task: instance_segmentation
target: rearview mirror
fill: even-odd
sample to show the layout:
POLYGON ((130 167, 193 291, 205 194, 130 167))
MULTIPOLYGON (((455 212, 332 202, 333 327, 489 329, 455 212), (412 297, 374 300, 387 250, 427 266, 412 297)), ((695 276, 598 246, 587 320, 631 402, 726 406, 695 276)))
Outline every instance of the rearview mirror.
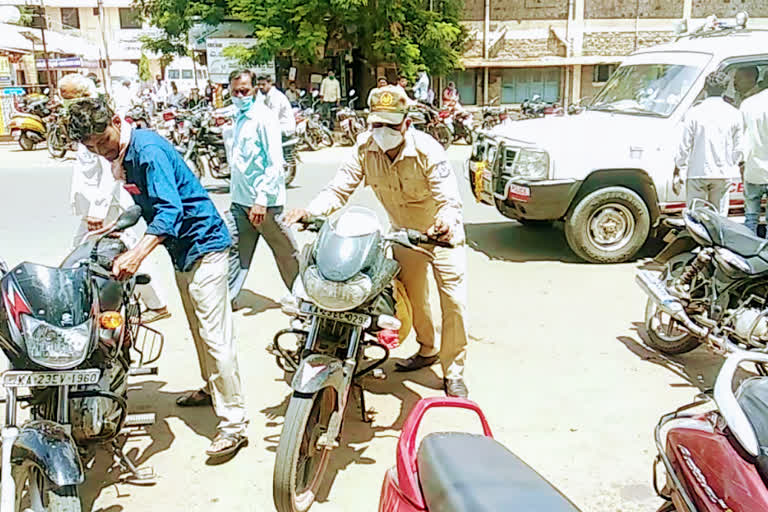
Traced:
POLYGON ((313 90, 312 93, 311 92, 313 98, 318 96, 319 95, 319 91, 315 90, 313 90))
POLYGON ((300 89, 299 96, 303 98, 306 94, 306 90, 302 89, 301 91, 300 89))
POLYGON ((133 226, 137 224, 141 216, 142 210, 140 206, 136 205, 133 205, 124 212, 119 216, 115 224, 114 229, 116 231, 121 231, 133 226))
POLYGON ((355 89, 351 89, 349 92, 349 97, 354 97, 356 93, 355 89))

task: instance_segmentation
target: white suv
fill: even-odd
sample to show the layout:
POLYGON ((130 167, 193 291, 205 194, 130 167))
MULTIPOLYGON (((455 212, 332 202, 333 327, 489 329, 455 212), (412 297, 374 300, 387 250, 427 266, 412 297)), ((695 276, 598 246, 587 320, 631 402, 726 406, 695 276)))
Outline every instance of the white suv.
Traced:
MULTIPOLYGON (((690 107, 701 98, 706 75, 719 69, 732 75, 740 67, 758 67, 759 77, 755 90, 765 87, 768 76, 768 31, 728 28, 708 30, 682 36, 675 42, 641 50, 626 58, 588 108, 578 115, 511 122, 479 135, 468 163, 467 175, 477 200, 494 206, 505 216, 526 223, 564 220, 567 241, 574 252, 587 261, 605 263, 621 262, 632 258, 656 230, 664 216, 680 212, 684 206, 684 188, 673 184, 674 156, 680 138, 683 117, 690 107)), ((730 209, 743 209, 742 185, 733 184, 730 209)), ((725 96, 739 97, 732 84, 725 96)))

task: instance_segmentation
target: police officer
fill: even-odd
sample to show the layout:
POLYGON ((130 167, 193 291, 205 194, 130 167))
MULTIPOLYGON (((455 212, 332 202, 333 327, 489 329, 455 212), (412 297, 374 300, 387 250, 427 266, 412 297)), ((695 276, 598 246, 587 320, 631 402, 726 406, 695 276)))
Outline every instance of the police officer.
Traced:
POLYGON ((351 157, 306 209, 291 210, 283 220, 289 225, 313 215, 329 215, 342 207, 362 181, 370 185, 387 212, 394 229, 411 228, 452 243, 454 248, 431 247, 434 259, 407 248, 394 246, 394 255, 402 268, 399 276, 413 305, 414 326, 420 347, 416 354, 397 364, 399 371, 412 371, 433 365, 439 360, 443 368, 445 390, 448 396, 466 397, 468 393, 463 377, 467 340, 466 315, 466 258, 461 201, 455 176, 442 146, 428 134, 410 128, 411 122, 407 117, 409 99, 399 86, 387 86, 373 90, 369 98, 369 130, 359 137, 351 157), (439 291, 442 314, 442 336, 439 350, 435 343, 435 330, 430 310, 427 274, 430 265, 439 291))

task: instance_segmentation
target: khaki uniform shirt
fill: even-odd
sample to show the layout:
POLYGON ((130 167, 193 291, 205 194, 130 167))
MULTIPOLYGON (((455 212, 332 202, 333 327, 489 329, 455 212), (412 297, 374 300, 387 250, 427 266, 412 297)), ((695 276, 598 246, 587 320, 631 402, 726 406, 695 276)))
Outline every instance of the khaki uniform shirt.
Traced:
POLYGON ((329 215, 343 206, 360 183, 365 179, 365 184, 371 187, 388 214, 394 228, 409 228, 424 232, 435 223, 436 219, 441 219, 451 228, 451 240, 455 245, 464 242, 462 206, 455 175, 442 146, 432 136, 410 128, 405 135, 405 144, 396 159, 392 161, 376 143, 369 131, 360 135, 351 157, 342 166, 333 179, 309 205, 308 210, 313 215, 329 215))

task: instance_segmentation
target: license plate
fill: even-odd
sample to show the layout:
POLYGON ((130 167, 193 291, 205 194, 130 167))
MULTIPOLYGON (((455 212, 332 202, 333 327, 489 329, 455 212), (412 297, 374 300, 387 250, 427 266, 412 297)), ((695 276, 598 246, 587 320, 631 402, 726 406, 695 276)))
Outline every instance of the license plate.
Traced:
POLYGON ((76 370, 53 372, 10 371, 3 373, 3 387, 42 387, 53 386, 94 384, 98 382, 100 374, 100 369, 89 369, 85 370, 76 370))
POLYGON ((366 328, 371 325, 371 318, 369 315, 352 312, 333 312, 319 309, 308 303, 303 303, 301 309, 304 313, 326 319, 333 320, 366 328))
POLYGON ((531 196, 529 187, 512 184, 509 184, 508 189, 508 195, 509 199, 511 199, 523 202, 527 202, 531 196))

